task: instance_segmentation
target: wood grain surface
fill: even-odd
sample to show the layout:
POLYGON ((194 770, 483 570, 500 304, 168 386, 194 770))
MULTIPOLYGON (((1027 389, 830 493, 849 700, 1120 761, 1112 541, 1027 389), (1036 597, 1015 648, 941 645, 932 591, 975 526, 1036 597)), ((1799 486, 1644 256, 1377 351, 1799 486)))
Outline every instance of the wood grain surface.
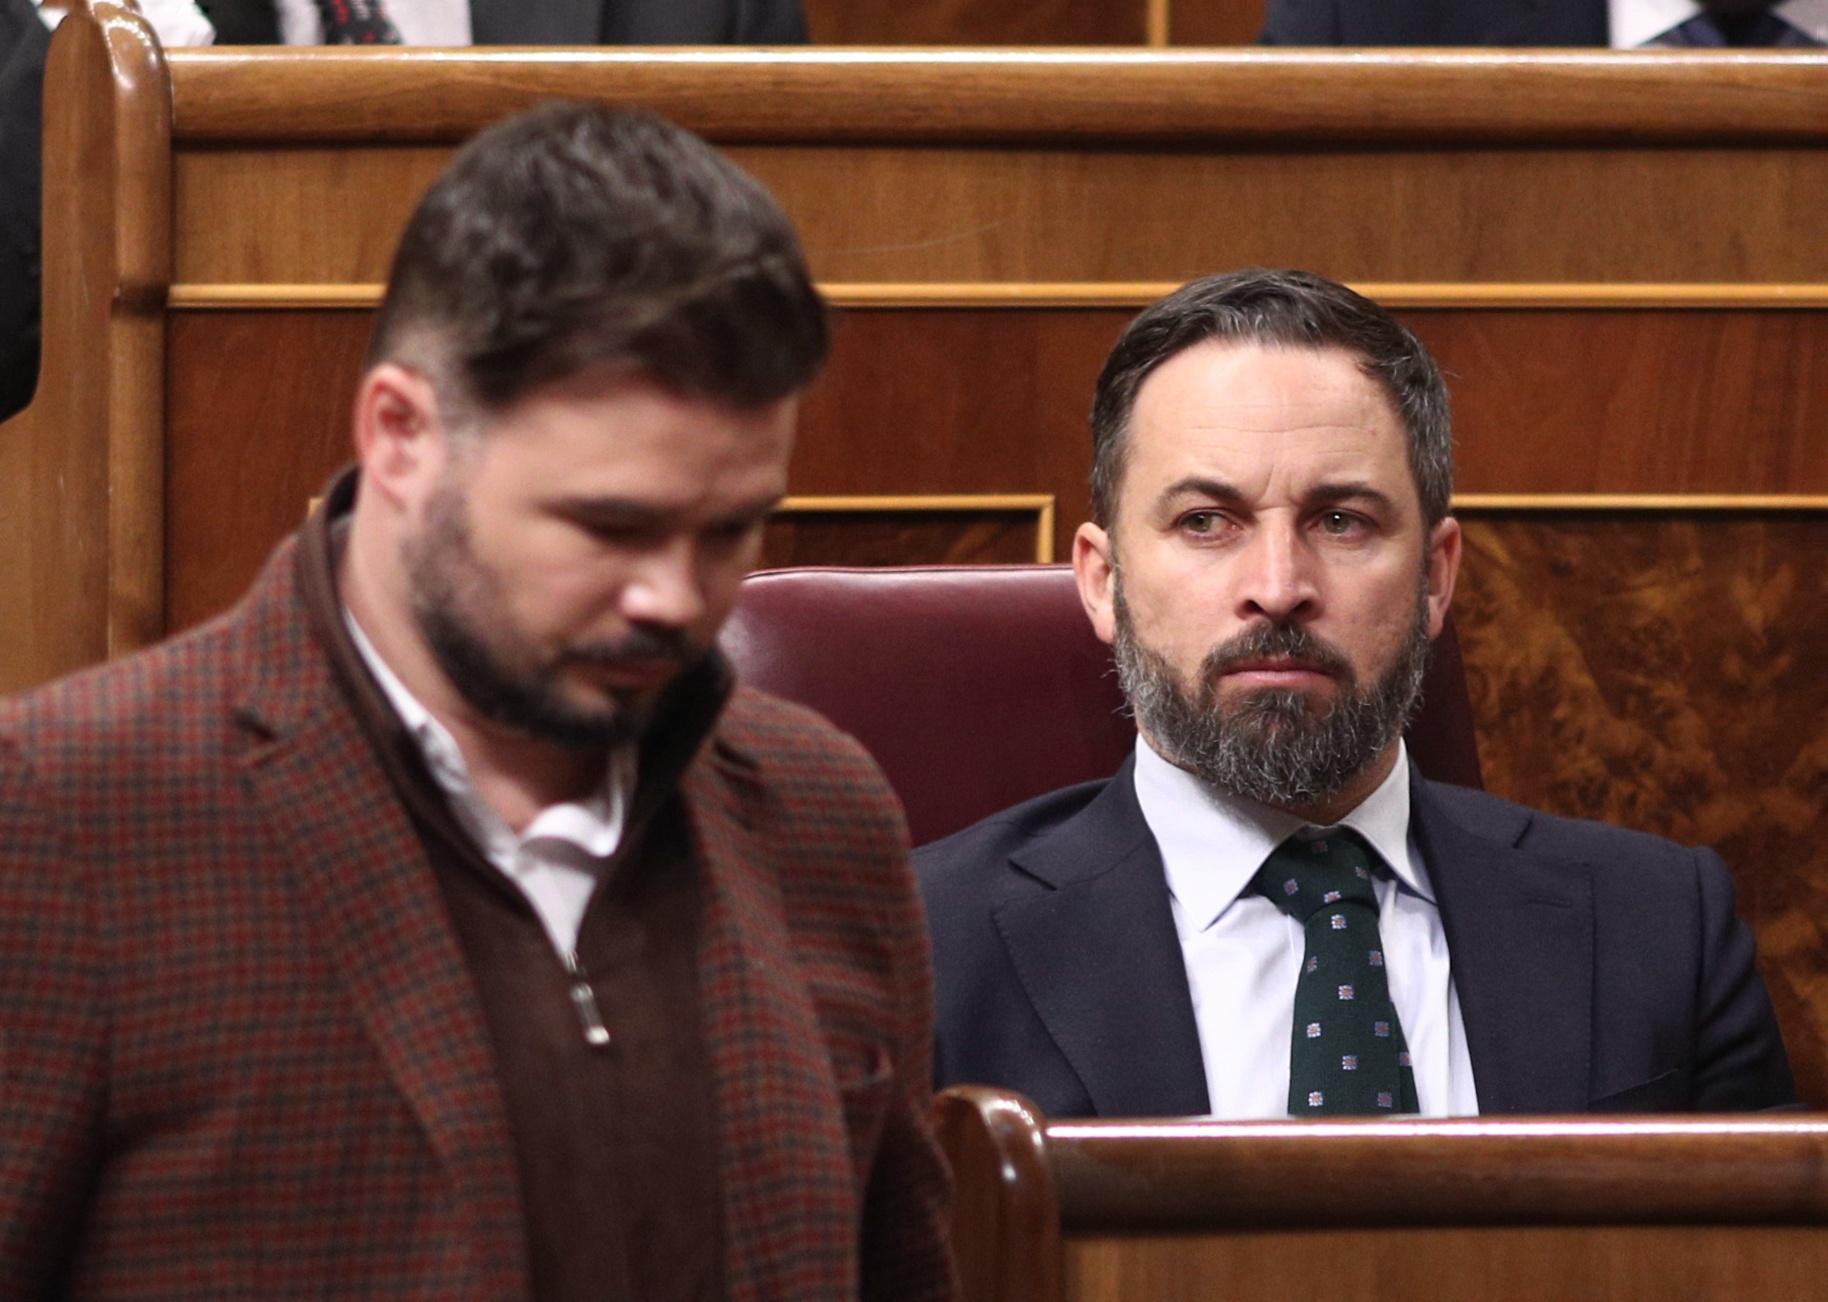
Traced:
POLYGON ((1223 45, 1253 45, 1263 27, 1268 0, 1169 0, 1169 43, 1176 46, 1223 45))
POLYGON ((1403 138, 1433 144, 1819 142, 1828 131, 1828 54, 1760 51, 1653 52, 1176 50, 1154 51, 723 49, 670 51, 478 49, 464 52, 340 47, 315 50, 308 62, 279 50, 173 50, 174 132, 179 143, 455 143, 501 117, 553 97, 642 105, 722 143, 1098 140, 1187 144, 1232 141, 1354 144, 1403 138))
POLYGON ((1751 920, 1803 1096, 1814 1107, 1828 1106, 1828 727, 1828 513, 1628 516, 1500 512, 1466 519, 1466 560, 1455 607, 1488 788, 1536 807, 1615 823, 1718 849, 1734 871, 1741 911, 1751 920))
MULTIPOLYGON (((1828 149, 1442 147, 1392 138, 1371 149, 1316 143, 1283 148, 1138 146, 1104 149, 884 145, 739 147, 730 152, 774 191, 794 218, 819 279, 834 282, 1180 282, 1212 271, 1246 265, 1300 265, 1352 282, 1828 283, 1828 242, 1809 237, 1828 205, 1828 149)), ((180 153, 175 183, 177 245, 175 279, 181 282, 372 283, 384 279, 394 242, 420 191, 435 177, 448 151, 430 146, 350 151, 224 147, 180 153)))

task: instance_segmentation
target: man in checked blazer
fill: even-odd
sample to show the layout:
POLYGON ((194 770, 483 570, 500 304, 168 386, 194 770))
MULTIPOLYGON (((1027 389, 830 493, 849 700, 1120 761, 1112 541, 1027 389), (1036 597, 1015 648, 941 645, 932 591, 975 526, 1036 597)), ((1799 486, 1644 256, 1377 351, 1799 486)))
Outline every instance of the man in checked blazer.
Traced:
POLYGON ((357 462, 231 613, 170 643, 0 706, 0 1297, 843 1298, 948 1296, 944 1168, 926 1121, 932 1033, 924 931, 896 802, 858 746, 803 710, 735 686, 712 641, 785 484, 796 399, 826 350, 824 312, 784 215, 756 183, 690 135, 644 115, 554 105, 490 130, 462 151, 408 223, 352 415, 357 462))

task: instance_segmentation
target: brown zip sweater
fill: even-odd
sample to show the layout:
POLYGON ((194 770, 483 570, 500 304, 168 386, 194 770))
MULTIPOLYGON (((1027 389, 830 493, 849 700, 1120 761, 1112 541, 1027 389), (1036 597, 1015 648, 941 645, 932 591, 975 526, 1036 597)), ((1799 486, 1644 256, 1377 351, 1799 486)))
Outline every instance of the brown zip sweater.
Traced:
POLYGON ((413 822, 459 938, 490 1033, 518 1163, 533 1291, 539 1299, 695 1299, 720 1297, 722 1231, 714 1121, 699 1012, 697 954, 700 883, 676 781, 708 735, 732 688, 727 667, 716 655, 683 677, 670 691, 641 747, 638 780, 621 844, 584 912, 575 958, 582 977, 570 974, 529 902, 469 838, 347 633, 334 579, 341 529, 355 494, 354 472, 339 478, 305 530, 299 554, 302 584, 312 619, 347 696, 413 822), (584 1005, 593 1002, 609 1037, 607 1044, 588 1043, 584 1005))

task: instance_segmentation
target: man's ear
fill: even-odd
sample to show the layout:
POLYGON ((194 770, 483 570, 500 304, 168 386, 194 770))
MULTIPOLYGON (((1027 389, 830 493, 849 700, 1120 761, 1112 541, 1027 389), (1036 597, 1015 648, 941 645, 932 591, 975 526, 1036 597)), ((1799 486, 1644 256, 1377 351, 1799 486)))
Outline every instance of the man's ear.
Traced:
POLYGON ((1462 530, 1457 520, 1450 516, 1442 519, 1431 531, 1428 546, 1427 569, 1427 598, 1429 606, 1429 637, 1433 638, 1439 635, 1452 600, 1462 553, 1462 530))
POLYGON ((1107 644, 1114 642, 1116 631, 1114 608, 1114 588, 1116 569, 1113 547, 1107 531, 1098 525, 1088 522, 1080 525, 1074 536, 1072 563, 1082 604, 1098 637, 1107 644))
POLYGON ((426 377, 395 362, 382 362, 368 371, 359 384, 354 403, 353 432, 356 456, 362 467, 363 484, 401 506, 417 498, 441 473, 447 446, 436 391, 426 377))

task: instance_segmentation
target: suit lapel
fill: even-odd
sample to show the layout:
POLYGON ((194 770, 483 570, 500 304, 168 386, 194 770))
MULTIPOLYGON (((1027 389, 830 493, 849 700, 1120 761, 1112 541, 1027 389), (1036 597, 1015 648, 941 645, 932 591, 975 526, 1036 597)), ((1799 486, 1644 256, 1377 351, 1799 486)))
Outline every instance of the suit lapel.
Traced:
POLYGON ((246 632, 234 714, 246 743, 242 758, 249 797, 291 867, 313 934, 342 983, 392 1080, 410 1104, 475 1223, 481 1276, 497 1291, 525 1292, 524 1231, 509 1129, 478 999, 421 845, 314 637, 295 576, 294 550, 282 548, 239 616, 246 632))
POLYGON ((1412 825, 1437 896, 1465 1028, 1481 1113, 1585 1112, 1589 1101, 1593 983, 1593 912, 1590 876, 1584 866, 1545 860, 1516 847, 1532 816, 1513 806, 1497 806, 1499 822, 1474 832, 1453 818, 1435 785, 1416 775, 1412 781, 1412 825))
POLYGON ((857 1246, 851 1236, 820 1235, 814 1226, 852 1223, 863 1212, 808 1218, 806 1207, 826 1203, 853 1184, 850 1150, 825 1032, 802 977, 802 960, 787 922, 778 876, 788 849, 778 843, 761 777, 752 759, 715 736, 680 782, 703 888, 699 947, 701 1022, 712 1079, 725 1233, 725 1287, 732 1296, 838 1295, 854 1286, 857 1246))
POLYGON ((1210 1110, 1196 1023, 1160 855, 1135 799, 1131 760, 1082 812, 1013 858, 1009 869, 1032 878, 1040 887, 997 907, 993 919, 1034 1010, 1081 1080, 1100 1116, 1198 1115, 1210 1110))

